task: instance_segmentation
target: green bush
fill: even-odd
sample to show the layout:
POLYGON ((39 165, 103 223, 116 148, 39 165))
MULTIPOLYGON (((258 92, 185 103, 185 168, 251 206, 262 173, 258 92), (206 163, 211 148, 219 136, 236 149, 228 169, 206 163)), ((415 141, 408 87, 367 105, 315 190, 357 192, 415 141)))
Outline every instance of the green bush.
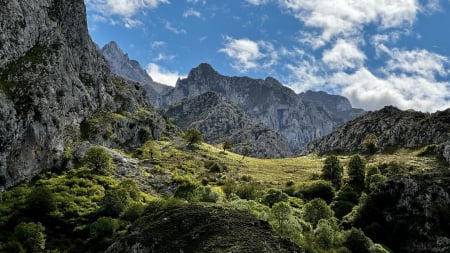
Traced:
POLYGON ((328 203, 329 203, 333 200, 335 193, 331 183, 323 180, 317 180, 319 181, 315 181, 306 183, 300 185, 298 191, 294 195, 308 201, 316 198, 320 198, 324 200, 328 203))
POLYGON ((234 180, 230 179, 226 180, 222 186, 221 186, 223 191, 227 197, 228 198, 229 198, 231 194, 235 194, 237 192, 238 186, 234 180))
POLYGON ((348 233, 343 244, 346 247, 353 252, 364 253, 370 253, 370 250, 372 243, 369 238, 367 238, 362 230, 358 229, 357 229, 353 227, 348 233))
POLYGON ((16 240, 15 240, 2 244, 1 242, 0 245, 0 252, 5 253, 13 253, 11 252, 18 253, 26 253, 25 249, 24 248, 21 243, 16 240))
POLYGON ((277 189, 269 189, 267 193, 263 196, 262 201, 262 203, 267 205, 270 207, 271 207, 276 203, 280 202, 284 202, 288 201, 288 195, 282 192, 281 190, 277 189))
POLYGON ((273 206, 271 210, 271 213, 277 222, 280 230, 280 233, 283 234, 285 224, 289 219, 292 214, 292 210, 288 202, 278 202, 273 205, 273 206))
POLYGON ((339 189, 341 185, 342 181, 343 173, 343 168, 338 159, 336 156, 332 155, 332 156, 327 157, 324 163, 322 170, 321 178, 331 181, 333 185, 336 189, 339 189))
POLYGON ((236 192, 236 196, 237 194, 241 199, 254 200, 259 196, 259 192, 261 188, 261 187, 258 183, 254 182, 247 182, 249 183, 245 183, 238 185, 236 192))
POLYGON ((196 144, 201 144, 199 143, 203 142, 203 137, 201 133, 196 129, 191 128, 191 129, 186 130, 184 137, 185 140, 188 144, 188 146, 192 146, 196 144))
POLYGON ((193 192, 191 199, 192 201, 203 202, 209 202, 216 203, 221 201, 221 196, 218 192, 213 190, 211 187, 205 186, 198 186, 193 192))
POLYGON ((173 182, 177 184, 178 186, 176 191, 175 192, 174 197, 189 200, 192 196, 193 191, 197 188, 197 187, 201 185, 196 181, 189 175, 185 175, 181 176, 178 175, 173 177, 173 182))
POLYGON ((145 207, 143 204, 139 203, 133 203, 129 205, 122 214, 121 218, 128 221, 132 222, 136 220, 138 218, 144 213, 145 207))
POLYGON ((26 203, 26 212, 30 217, 34 217, 38 219, 42 219, 56 209, 56 203, 54 195, 47 187, 43 186, 36 186, 33 190, 28 197, 26 203))
POLYGON ((95 238, 112 237, 112 236, 116 231, 119 227, 119 220, 108 217, 100 217, 93 223, 89 226, 89 230, 90 232, 91 238, 95 238))
POLYGON ((369 154, 374 154, 378 149, 378 139, 376 135, 375 134, 371 134, 363 141, 362 145, 363 143, 364 152, 368 153, 369 154))
POLYGON ((46 239, 44 234, 45 228, 41 223, 36 223, 30 222, 28 223, 22 222, 15 227, 14 236, 23 246, 27 252, 36 253, 40 252, 44 252, 46 239))
POLYGON ((228 168, 224 165, 220 163, 213 161, 215 162, 207 162, 205 165, 205 166, 210 172, 215 173, 221 173, 226 171, 227 169, 228 168))
POLYGON ((95 172, 96 172, 103 175, 108 175, 112 173, 113 172, 113 168, 112 157, 104 148, 100 147, 90 147, 86 152, 84 156, 84 162, 87 167, 95 172))
POLYGON ((324 200, 317 198, 316 198, 307 203, 303 206, 303 219, 308 222, 310 222, 315 228, 320 219, 328 219, 332 217, 333 217, 333 212, 331 209, 324 200))
POLYGON ((353 185, 360 186, 364 185, 365 173, 365 162, 362 157, 358 155, 355 155, 351 157, 351 158, 348 165, 348 169, 349 183, 353 185))

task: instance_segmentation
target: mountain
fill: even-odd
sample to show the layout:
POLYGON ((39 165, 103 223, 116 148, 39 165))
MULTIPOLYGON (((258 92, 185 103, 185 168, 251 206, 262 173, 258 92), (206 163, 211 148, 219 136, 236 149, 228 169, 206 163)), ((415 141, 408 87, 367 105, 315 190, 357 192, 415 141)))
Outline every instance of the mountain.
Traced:
POLYGON ((183 129, 194 128, 198 129, 202 134, 206 142, 216 144, 221 143, 226 138, 232 142, 232 151, 250 156, 264 158, 277 158, 291 156, 292 154, 285 138, 273 130, 249 117, 235 104, 225 101, 221 95, 213 92, 207 92, 198 96, 184 99, 180 102, 170 106, 166 113, 170 117, 174 119, 174 123, 183 129))
POLYGON ((60 165, 64 152, 75 142, 82 140, 90 140, 104 145, 117 146, 125 144, 132 146, 137 145, 149 138, 156 138, 165 131, 165 122, 147 103, 140 85, 115 76, 111 73, 107 64, 97 50, 88 33, 84 1, 52 0, 34 1, 12 0, 1 2, 0 15, 1 30, 0 45, 0 190, 31 178, 43 170, 60 165), (101 130, 99 123, 109 127, 101 130))
POLYGON ((261 122, 272 129, 278 132, 288 140, 291 150, 296 150, 312 140, 324 136, 343 123, 344 119, 317 102, 312 102, 299 95, 273 78, 259 79, 253 79, 246 77, 229 77, 221 75, 208 64, 202 63, 198 67, 191 70, 187 78, 178 81, 175 88, 163 95, 163 106, 168 106, 180 101, 184 98, 196 96, 206 92, 211 91, 221 94, 226 100, 236 104, 253 119, 261 122))
POLYGON ((129 59, 128 55, 123 52, 115 41, 111 41, 103 47, 100 51, 107 61, 111 69, 111 71, 118 75, 131 80, 141 83, 144 87, 147 93, 146 95, 152 104, 159 107, 160 101, 160 94, 164 93, 172 89, 172 87, 155 82, 141 66, 137 61, 129 59))
POLYGON ((383 150, 389 147, 401 147, 414 148, 432 144, 440 144, 450 141, 450 109, 443 111, 439 111, 431 114, 414 111, 403 111, 391 106, 387 106, 380 110, 368 113, 365 115, 352 121, 348 122, 337 129, 332 133, 322 138, 313 141, 304 148, 303 153, 319 152, 326 153, 339 151, 348 152, 356 152, 362 150, 364 141, 369 135, 374 134, 377 138, 378 149, 383 150))
POLYGON ((302 99, 311 103, 316 103, 316 104, 325 108, 330 112, 346 121, 348 121, 363 115, 367 112, 363 111, 365 110, 353 108, 351 104, 348 99, 342 96, 329 94, 323 91, 306 91, 308 92, 298 94, 302 99))

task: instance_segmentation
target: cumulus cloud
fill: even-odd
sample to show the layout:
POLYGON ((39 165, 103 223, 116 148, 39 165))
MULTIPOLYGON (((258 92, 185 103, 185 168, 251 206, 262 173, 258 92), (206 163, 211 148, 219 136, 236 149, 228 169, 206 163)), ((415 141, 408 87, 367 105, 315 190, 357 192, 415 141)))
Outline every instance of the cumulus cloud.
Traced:
POLYGON ((352 69, 362 66, 366 58, 365 54, 360 50, 355 42, 351 42, 341 39, 339 39, 336 43, 332 49, 324 51, 322 59, 323 62, 333 69, 341 70, 352 69))
POLYGON ((170 2, 167 0, 85 0, 86 5, 90 8, 100 13, 105 16, 116 15, 126 17, 130 17, 134 15, 139 11, 146 8, 155 8, 162 4, 166 4, 170 2))
POLYGON ((150 63, 147 67, 147 72, 151 77, 154 81, 164 84, 172 86, 175 86, 176 83, 179 78, 184 78, 187 76, 179 74, 177 71, 171 71, 164 68, 154 63, 150 63))
POLYGON ((300 20, 307 26, 319 29, 321 33, 314 42, 321 46, 337 36, 342 36, 347 37, 359 32, 364 26, 372 23, 376 23, 380 29, 385 29, 407 25, 411 25, 414 21, 420 7, 418 1, 414 0, 362 0, 356 1, 352 0, 330 1, 302 0, 279 0, 279 4, 291 12, 296 18, 300 20))
POLYGON ((268 42, 262 41, 254 41, 246 38, 240 39, 234 39, 228 36, 224 38, 226 39, 225 47, 220 49, 219 52, 225 53, 229 57, 232 59, 232 67, 239 71, 244 72, 257 68, 265 68, 269 67, 273 65, 277 62, 278 55, 272 44, 268 42))

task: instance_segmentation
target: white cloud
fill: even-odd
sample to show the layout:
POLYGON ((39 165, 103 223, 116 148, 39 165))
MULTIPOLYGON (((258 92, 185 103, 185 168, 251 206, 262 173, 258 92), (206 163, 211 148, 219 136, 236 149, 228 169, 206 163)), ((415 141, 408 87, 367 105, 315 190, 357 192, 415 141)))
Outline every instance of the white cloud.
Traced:
POLYGON ((199 18, 201 17, 201 13, 200 12, 195 10, 192 8, 191 8, 187 10, 183 13, 183 17, 191 17, 189 16, 199 17, 199 18))
POLYGON ((332 69, 343 70, 349 69, 353 69, 359 67, 363 65, 366 58, 365 54, 357 48, 356 42, 351 42, 341 39, 339 39, 331 50, 324 51, 322 61, 326 64, 332 69))
POLYGON ((139 11, 143 9, 150 8, 155 8, 162 4, 167 4, 170 2, 167 0, 85 0, 87 7, 96 11, 100 13, 105 16, 116 15, 126 17, 130 17, 134 15, 139 11))
POLYGON ((152 49, 164 47, 167 45, 167 42, 163 41, 153 41, 151 45, 152 49))
POLYGON ((316 41, 318 43, 328 42, 337 36, 351 37, 360 32, 364 25, 375 23, 382 29, 409 26, 414 22, 420 6, 418 1, 414 0, 352 0, 330 1, 302 0, 279 0, 279 4, 283 7, 291 11, 296 18, 300 20, 308 27, 318 28, 321 32, 316 41))
POLYGON ((253 5, 260 5, 265 4, 270 0, 246 0, 247 2, 253 5))
POLYGON ((179 28, 174 27, 171 23, 167 21, 166 23, 165 21, 165 28, 170 31, 174 33, 179 35, 180 34, 187 34, 186 30, 179 28))
POLYGON ((266 68, 271 66, 277 62, 278 55, 272 44, 268 42, 262 41, 253 41, 249 39, 234 39, 229 36, 225 37, 226 42, 225 47, 218 51, 224 53, 233 60, 232 67, 239 71, 244 72, 252 69, 259 68, 266 68))
POLYGON ((165 61, 170 61, 174 59, 175 57, 175 55, 167 55, 163 53, 159 53, 156 57, 152 59, 154 62, 165 61))
POLYGON ((127 28, 133 28, 144 24, 141 21, 129 18, 125 18, 123 19, 124 23, 124 26, 127 28))
POLYGON ((147 67, 147 72, 151 77, 154 81, 164 84, 172 86, 175 86, 176 83, 179 78, 186 78, 186 75, 181 75, 176 71, 173 72, 166 69, 154 63, 150 63, 147 67))
POLYGON ((205 0, 187 0, 187 3, 196 4, 200 2, 204 5, 205 5, 207 1, 205 0))
POLYGON ((449 101, 446 100, 445 94, 449 94, 450 90, 450 83, 446 82, 438 82, 419 76, 398 75, 392 74, 384 78, 378 77, 365 68, 363 68, 352 74, 348 74, 341 72, 334 75, 331 81, 342 85, 342 94, 348 98, 354 106, 364 108, 370 110, 376 110, 381 108, 386 105, 393 105, 402 109, 412 109, 431 112, 449 107, 449 101))

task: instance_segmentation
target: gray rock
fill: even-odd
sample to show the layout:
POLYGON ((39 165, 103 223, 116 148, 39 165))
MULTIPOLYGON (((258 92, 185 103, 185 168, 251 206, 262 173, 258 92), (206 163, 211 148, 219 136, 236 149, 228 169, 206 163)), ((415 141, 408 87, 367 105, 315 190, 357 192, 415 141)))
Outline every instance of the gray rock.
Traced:
MULTIPOLYGON (((149 111, 153 110, 146 101, 140 86, 113 76, 103 58, 98 52, 88 33, 84 1, 52 0, 33 1, 17 0, 0 1, 0 157, 0 175, 5 183, 0 186, 0 190, 31 178, 38 173, 55 165, 61 156, 66 146, 80 139, 80 124, 98 112, 119 112, 125 115, 133 114, 143 108, 149 111)), ((151 132, 162 132, 165 126, 164 120, 155 118, 136 123, 137 128, 154 128, 151 132), (149 121, 153 122, 152 126, 147 125, 149 121)), ((124 144, 128 141, 135 142, 136 138, 124 138, 117 145, 124 144)), ((124 128, 121 136, 131 136, 124 128)))
POLYGON ((371 134, 376 135, 377 139, 378 148, 382 150, 389 147, 400 147, 415 148, 433 144, 439 144, 446 142, 450 139, 450 109, 431 114, 413 111, 402 111, 392 106, 388 106, 378 111, 370 112, 363 116, 347 123, 343 125, 327 136, 311 142, 302 150, 302 154, 317 152, 321 153, 340 152, 355 152, 363 150, 363 141, 371 134))
POLYGON ((312 140, 327 134, 345 121, 322 106, 304 100, 292 90, 284 86, 274 79, 269 77, 264 80, 260 79, 253 79, 246 77, 229 77, 221 75, 214 70, 210 65, 203 63, 196 68, 192 69, 187 78, 179 80, 174 89, 163 95, 163 106, 167 106, 182 100, 183 98, 196 96, 209 91, 215 92, 220 94, 228 101, 235 103, 249 116, 281 134, 288 140, 291 150, 296 150, 312 140))
POLYGON ((128 55, 123 52, 115 41, 112 41, 104 46, 100 51, 107 61, 112 71, 116 74, 125 78, 138 82, 142 84, 146 92, 147 97, 153 105, 159 107, 161 103, 161 98, 160 94, 165 93, 172 89, 172 87, 162 84, 155 82, 141 66, 137 61, 129 59, 128 55))
POLYGON ((195 128, 201 132, 206 142, 217 144, 222 142, 226 138, 230 140, 233 144, 233 151, 250 156, 264 158, 277 158, 291 156, 292 154, 285 138, 273 130, 249 117, 236 105, 226 101, 219 94, 212 92, 207 92, 198 96, 183 100, 179 103, 170 106, 166 113, 169 117, 173 118, 175 123, 182 129, 195 128))

